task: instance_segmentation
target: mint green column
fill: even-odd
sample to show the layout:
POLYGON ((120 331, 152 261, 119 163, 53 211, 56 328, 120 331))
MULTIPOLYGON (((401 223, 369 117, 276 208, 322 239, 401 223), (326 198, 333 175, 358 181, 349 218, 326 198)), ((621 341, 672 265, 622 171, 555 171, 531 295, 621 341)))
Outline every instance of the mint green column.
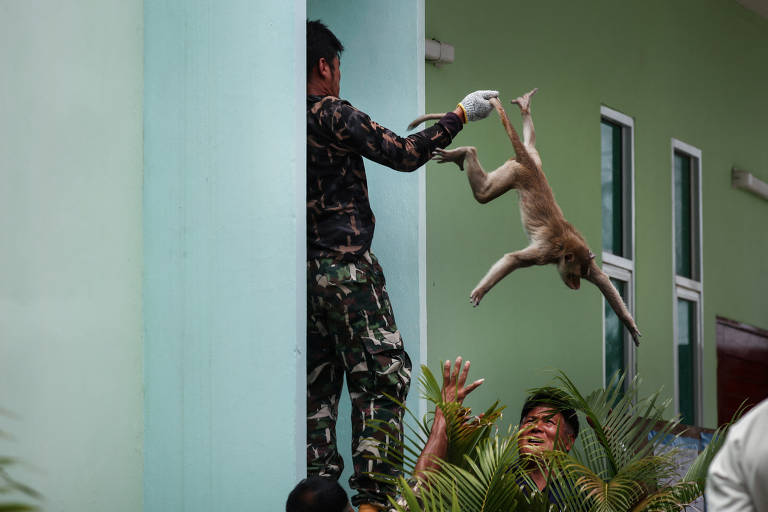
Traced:
POLYGON ((304 36, 305 2, 239 1, 175 1, 145 2, 144 203, 145 427, 144 510, 149 511, 230 511, 281 510, 290 489, 304 472, 305 206, 304 36))

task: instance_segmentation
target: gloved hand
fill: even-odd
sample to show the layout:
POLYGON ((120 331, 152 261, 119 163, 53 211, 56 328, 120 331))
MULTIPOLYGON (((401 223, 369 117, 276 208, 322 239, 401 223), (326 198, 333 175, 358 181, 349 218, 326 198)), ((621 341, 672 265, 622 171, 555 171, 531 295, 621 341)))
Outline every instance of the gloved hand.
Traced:
POLYGON ((468 94, 458 105, 465 114, 464 122, 480 120, 488 116, 494 108, 488 100, 491 98, 498 97, 498 91, 492 90, 480 90, 468 94))

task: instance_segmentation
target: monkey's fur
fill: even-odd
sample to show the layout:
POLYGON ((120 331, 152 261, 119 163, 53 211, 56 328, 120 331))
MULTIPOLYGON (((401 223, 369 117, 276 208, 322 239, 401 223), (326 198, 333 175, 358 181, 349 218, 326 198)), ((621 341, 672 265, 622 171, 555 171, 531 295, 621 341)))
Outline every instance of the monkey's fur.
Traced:
MULTIPOLYGON (((518 191, 522 223, 530 241, 529 246, 524 249, 506 254, 494 264, 470 294, 470 301, 476 307, 485 294, 504 277, 516 269, 536 265, 556 264, 562 280, 570 289, 580 289, 580 278, 584 278, 597 286, 630 333, 637 346, 640 334, 634 321, 618 292, 611 283, 609 278, 594 261, 594 255, 577 229, 566 220, 555 199, 542 168, 540 157, 535 147, 535 133, 530 112, 530 98, 537 88, 511 102, 521 107, 525 144, 520 139, 497 97, 490 100, 499 114, 514 148, 515 156, 494 171, 486 174, 480 165, 475 147, 461 147, 451 150, 436 149, 434 157, 439 163, 454 162, 463 170, 465 163, 469 182, 475 197, 480 203, 486 203, 514 188, 518 191)), ((428 114, 415 120, 409 129, 428 119, 439 119, 444 114, 428 114)))

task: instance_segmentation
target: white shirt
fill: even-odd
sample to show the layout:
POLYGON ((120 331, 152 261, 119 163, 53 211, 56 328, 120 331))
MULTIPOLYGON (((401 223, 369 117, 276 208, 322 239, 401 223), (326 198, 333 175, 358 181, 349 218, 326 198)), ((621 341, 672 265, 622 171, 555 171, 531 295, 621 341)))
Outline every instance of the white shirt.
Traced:
POLYGON ((730 428, 725 443, 712 462, 709 469, 706 487, 707 508, 709 512, 768 512, 768 398, 756 406, 730 428))

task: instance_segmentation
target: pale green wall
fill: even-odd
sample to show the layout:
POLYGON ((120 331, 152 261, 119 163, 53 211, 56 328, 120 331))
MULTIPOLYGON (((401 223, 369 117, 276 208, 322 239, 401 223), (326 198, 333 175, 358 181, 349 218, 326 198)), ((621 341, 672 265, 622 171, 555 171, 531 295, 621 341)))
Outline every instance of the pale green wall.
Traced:
MULTIPOLYGON (((335 34, 346 48, 341 58, 341 96, 370 115, 372 119, 401 135, 407 135, 405 128, 423 107, 423 1, 401 0, 384 2, 372 0, 345 2, 326 0, 310 0, 307 6, 307 19, 321 19, 335 34)), ((420 275, 420 245, 423 229, 419 224, 420 209, 423 205, 423 169, 412 173, 400 173, 370 161, 365 160, 371 205, 377 221, 372 249, 382 264, 397 323, 414 366, 412 387, 407 402, 414 411, 418 410, 418 370, 422 354, 424 319, 420 312, 420 297, 423 291, 420 275)), ((345 390, 340 403, 338 426, 338 443, 346 465, 340 481, 345 485, 352 472, 350 406, 348 395, 345 390)))
MULTIPOLYGON (((674 137, 703 150, 704 288, 704 416, 707 427, 716 422, 715 315, 721 315, 768 329, 768 257, 768 202, 730 188, 730 168, 735 165, 768 180, 768 152, 765 139, 768 122, 768 22, 730 0, 625 2, 602 1, 488 2, 469 15, 465 1, 426 2, 426 35, 455 45, 456 62, 440 68, 426 65, 427 111, 443 110, 445 103, 476 88, 498 88, 514 123, 520 127, 518 109, 507 101, 534 87, 540 87, 532 108, 543 166, 566 217, 580 229, 597 254, 601 246, 600 157, 599 105, 604 105, 634 117, 636 132, 636 319, 644 335, 638 353, 638 371, 644 378, 646 392, 662 386, 670 397, 674 387, 672 359, 673 314, 670 138, 674 137)), ((474 374, 488 378, 471 402, 479 406, 499 397, 512 408, 506 419, 514 422, 526 388, 549 381, 545 368, 561 368, 585 388, 600 385, 602 378, 602 309, 599 291, 587 284, 578 292, 567 290, 552 267, 518 270, 494 288, 475 311, 467 302, 468 293, 497 258, 526 245, 514 192, 485 206, 474 202, 464 175, 455 168, 429 164, 427 177, 428 261, 428 314, 430 363, 459 353, 473 360, 474 374)), ((458 143, 476 145, 487 171, 493 169, 511 155, 511 148, 495 113, 489 120, 466 127, 458 143)))
POLYGON ((15 413, 13 420, 0 416, 0 427, 15 438, 0 442, 0 455, 14 454, 28 463, 13 474, 45 494, 45 509, 66 512, 104 510, 134 512, 142 509, 142 334, 141 330, 142 42, 142 2, 116 1, 1 0, 0 5, 0 61, 3 71, 0 89, 0 407, 15 413))
POLYGON ((145 2, 145 171, 144 194, 145 289, 145 511, 229 511, 282 510, 289 492, 305 471, 305 413, 304 352, 305 328, 305 93, 304 64, 305 2, 245 1, 145 2))

